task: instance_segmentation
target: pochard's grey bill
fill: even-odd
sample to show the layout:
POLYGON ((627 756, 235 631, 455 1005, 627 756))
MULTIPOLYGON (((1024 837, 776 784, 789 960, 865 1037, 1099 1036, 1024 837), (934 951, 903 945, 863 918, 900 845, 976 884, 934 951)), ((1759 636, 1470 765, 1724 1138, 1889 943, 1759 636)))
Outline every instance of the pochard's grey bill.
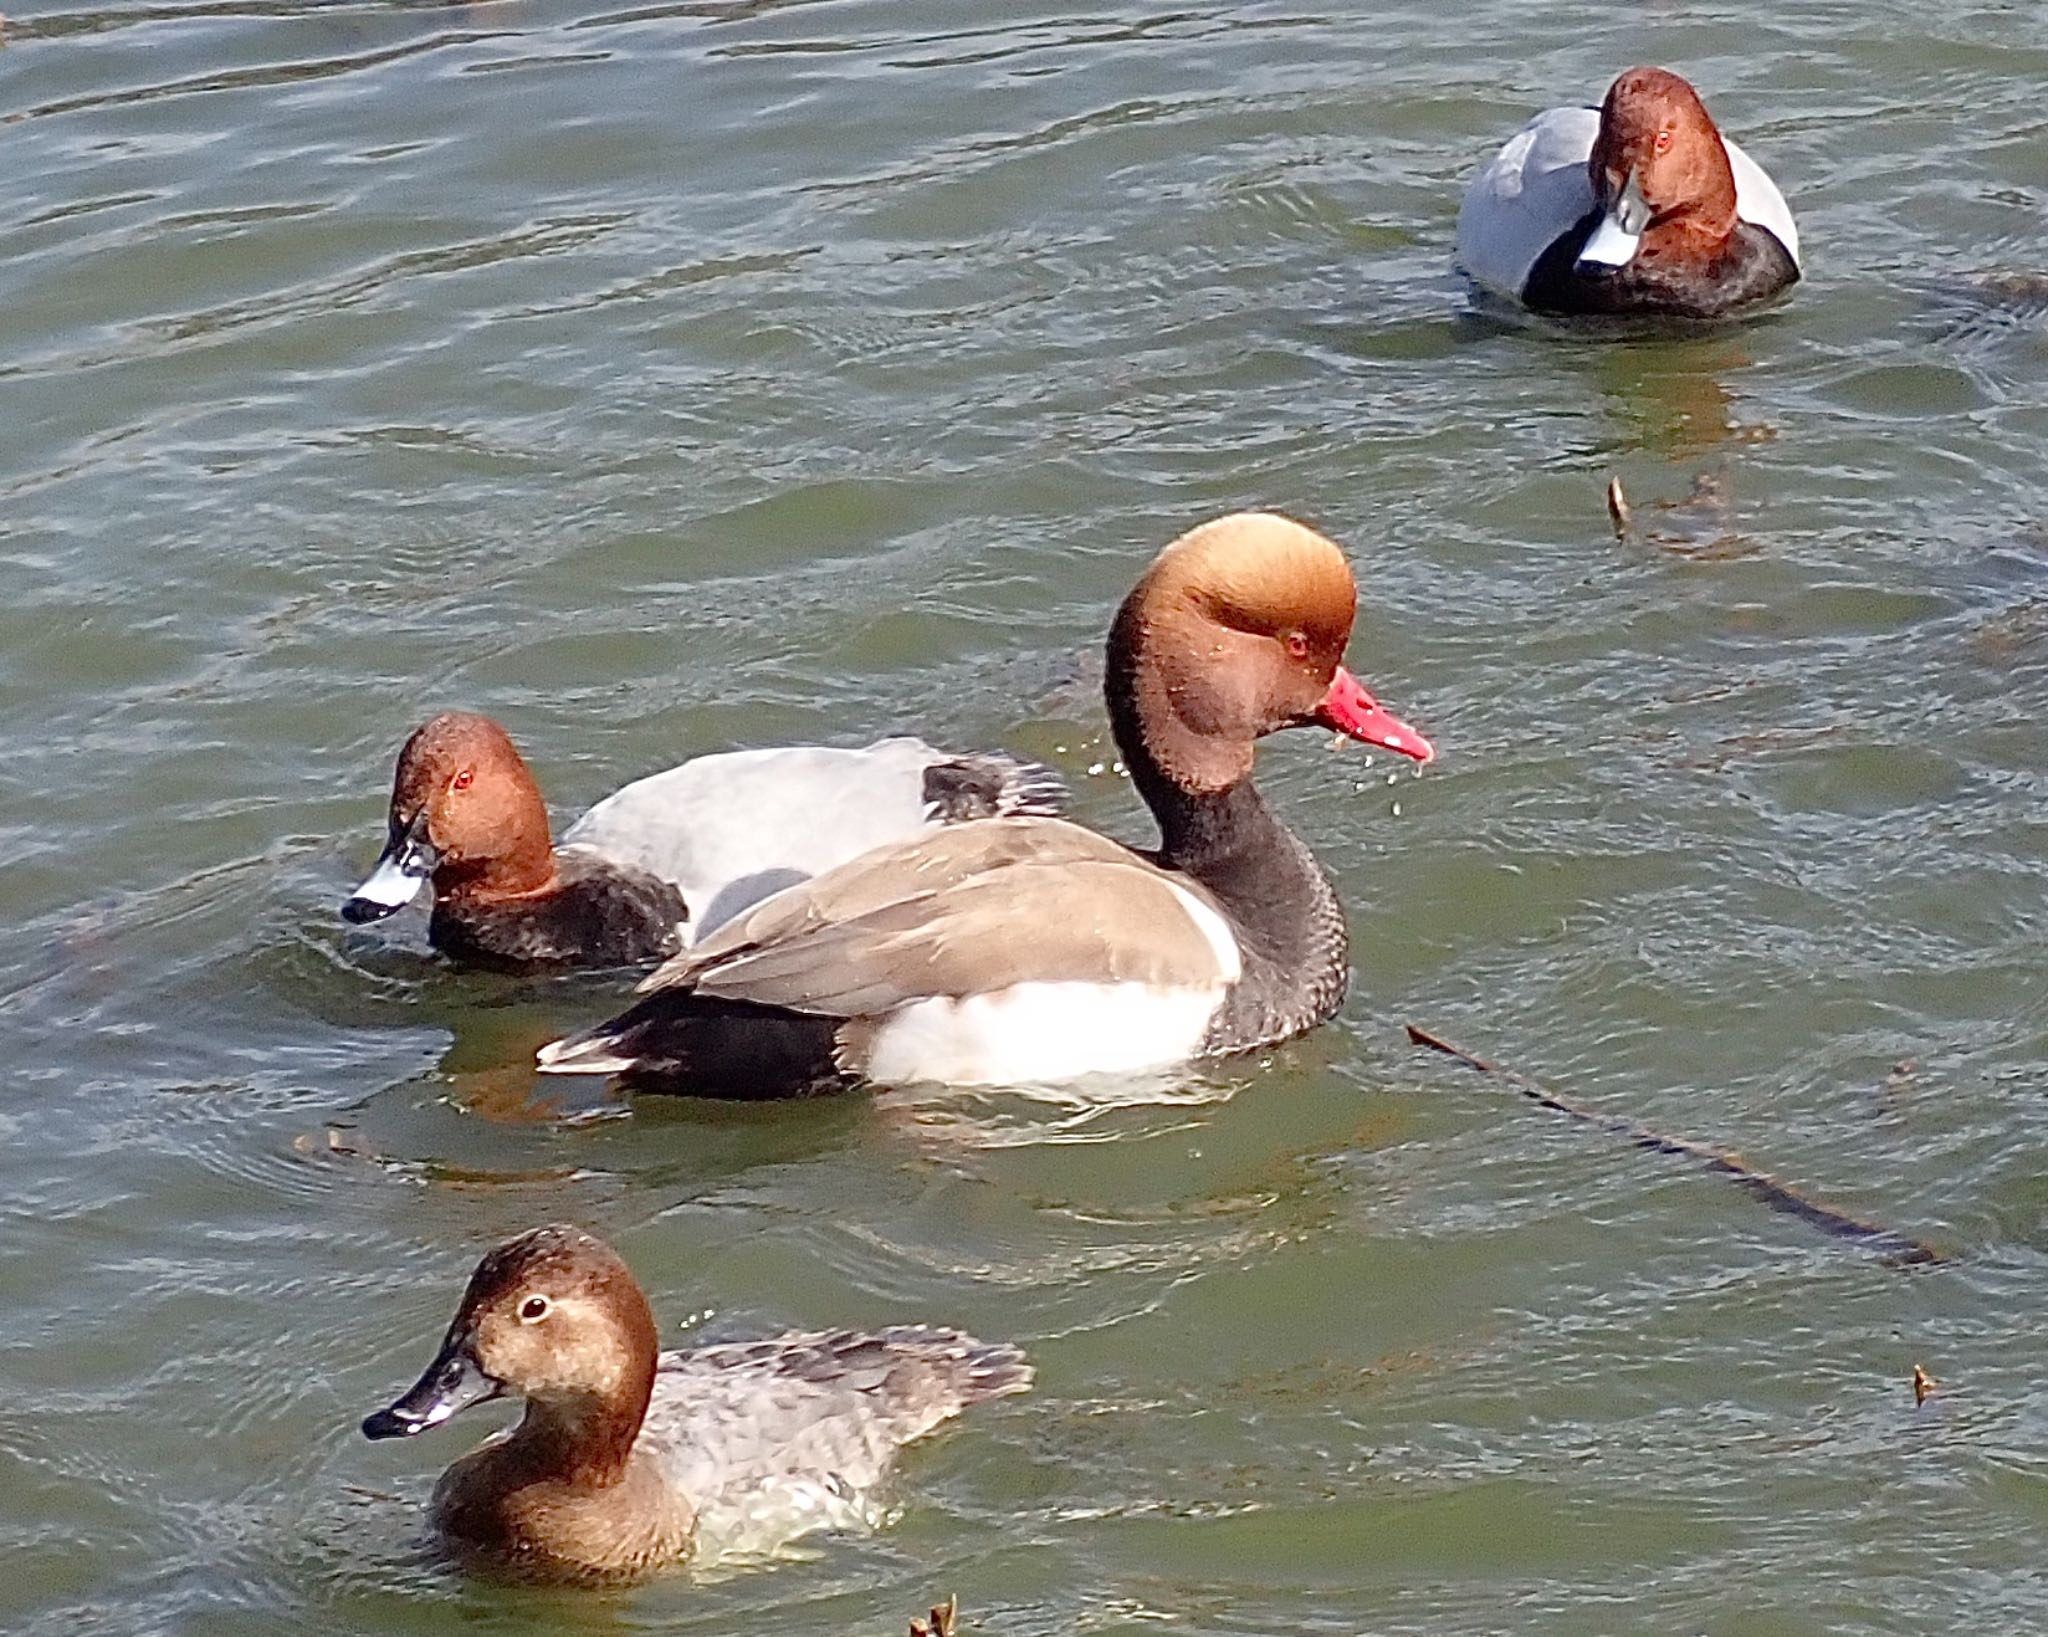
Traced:
POLYGON ((465 1340, 448 1342, 413 1387, 392 1405, 366 1418, 361 1425, 365 1437, 374 1440, 413 1436, 441 1423, 465 1409, 499 1397, 503 1386, 482 1372, 465 1340))
POLYGON ((1634 257, 1653 214, 1643 196, 1635 173, 1631 172, 1623 188, 1582 248, 1577 261, 1578 267, 1615 268, 1626 266, 1634 257))
POLYGON ((342 917, 355 925, 385 918, 413 900, 439 863, 439 852, 425 836, 426 819, 423 813, 406 829, 394 835, 371 874, 341 907, 342 917))

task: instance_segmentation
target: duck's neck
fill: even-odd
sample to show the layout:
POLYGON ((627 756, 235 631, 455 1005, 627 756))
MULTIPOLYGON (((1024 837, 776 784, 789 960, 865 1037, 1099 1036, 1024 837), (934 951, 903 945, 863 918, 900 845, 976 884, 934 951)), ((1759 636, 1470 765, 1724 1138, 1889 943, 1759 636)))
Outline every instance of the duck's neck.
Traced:
POLYGON ((1163 833, 1159 862, 1196 878, 1226 905, 1235 923, 1277 954, 1297 946, 1296 930, 1306 935, 1313 924, 1342 917, 1333 888, 1306 845, 1272 812, 1250 779, 1213 795, 1196 795, 1170 787, 1146 795, 1163 833))
POLYGON ((526 1475, 590 1489, 610 1488, 625 1478, 645 1410, 644 1398, 637 1404, 610 1398, 580 1395, 568 1398, 528 1399, 524 1416, 508 1441, 507 1450, 516 1450, 526 1475))
POLYGON ((1250 742, 1201 731, 1183 719, 1160 665, 1148 663, 1144 648, 1149 638, 1127 602, 1111 635, 1104 696, 1115 742, 1137 790, 1155 816, 1161 831, 1160 862, 1215 886, 1247 871, 1260 872, 1264 857, 1301 852, 1289 833, 1267 808, 1252 782, 1253 748, 1250 742))
POLYGON ((1348 940, 1341 906, 1327 877, 1303 842, 1273 814, 1251 780, 1249 748, 1228 747, 1203 755, 1182 756, 1174 738, 1188 734, 1180 724, 1161 730, 1158 710, 1140 713, 1143 687, 1113 664, 1106 693, 1115 739, 1135 786, 1160 825, 1159 863, 1198 880, 1223 905, 1250 968, 1267 968, 1261 984, 1241 986, 1245 1005, 1259 1005, 1262 1016, 1237 1020, 1241 1032, 1260 1039, 1281 1037, 1329 1014, 1341 998, 1348 978, 1348 940), (1212 789, 1194 788, 1163 765, 1162 750, 1178 763, 1243 767, 1242 775, 1212 789), (1148 733, 1140 714, 1151 716, 1155 730, 1148 733))
POLYGON ((500 905, 542 895, 557 889, 559 878, 556 856, 543 828, 540 846, 523 845, 515 852, 472 861, 444 862, 434 875, 436 900, 456 906, 500 905))

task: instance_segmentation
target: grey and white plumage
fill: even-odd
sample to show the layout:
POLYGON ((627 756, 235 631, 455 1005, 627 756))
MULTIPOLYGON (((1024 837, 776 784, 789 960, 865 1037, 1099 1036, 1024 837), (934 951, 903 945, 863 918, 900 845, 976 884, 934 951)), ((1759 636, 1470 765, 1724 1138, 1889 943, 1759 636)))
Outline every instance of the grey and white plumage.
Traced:
POLYGON ((878 845, 973 819, 1014 814, 1056 814, 1065 807, 1065 785, 1049 768, 998 753, 948 755, 915 738, 893 738, 859 749, 801 746, 708 755, 631 783, 597 804, 554 842, 545 802, 530 768, 500 724, 475 713, 449 710, 425 722, 403 746, 394 776, 385 851, 374 871, 342 906, 343 917, 357 924, 390 916, 432 883, 431 943, 458 960, 513 967, 618 964, 674 955, 747 906, 878 845))
POLYGON ((913 1325, 863 1331, 792 1332, 757 1340, 712 1342, 661 1353, 652 1308, 624 1260, 606 1242, 570 1224, 548 1224, 501 1243, 479 1260, 435 1355, 413 1386, 361 1424, 370 1440, 416 1437, 476 1405, 511 1396, 525 1401, 520 1420, 453 1462, 436 1483, 430 1512, 441 1539, 462 1558, 554 1580, 633 1577, 678 1561, 767 1552, 810 1530, 876 1522, 894 1452, 977 1402, 1028 1388, 1033 1373, 1016 1347, 979 1341, 954 1329, 913 1325))
POLYGON ((1063 812, 1067 793, 1057 774, 1042 765, 994 751, 953 756, 907 735, 856 748, 793 746, 711 753, 630 783, 593 806, 561 835, 559 848, 581 850, 672 883, 680 890, 691 915, 682 935, 686 947, 771 894, 877 847, 970 818, 1063 812))
POLYGON ((1161 828, 1161 848, 1143 853, 1059 818, 991 819, 888 843, 757 904, 704 935, 641 984, 642 998, 618 1017, 540 1049, 544 1072, 630 1074, 640 1082, 713 1095, 760 1095, 842 1082, 1044 1085, 1095 1075, 1140 1073, 1284 1040, 1331 1015, 1345 990, 1347 944, 1340 905, 1313 857, 1264 804, 1252 782, 1253 744, 1264 734, 1313 723, 1426 762, 1430 743, 1378 704, 1340 664, 1356 604, 1350 569, 1334 543, 1287 518, 1249 512, 1203 524, 1163 550, 1126 600, 1111 629, 1104 690, 1117 746, 1161 828))
POLYGON ((954 1329, 900 1325, 874 1331, 795 1332, 759 1340, 719 1342, 662 1354, 638 1445, 655 1457, 664 1476, 695 1510, 698 1557, 764 1552, 811 1529, 872 1526, 883 1503, 883 1487, 897 1450, 979 1401, 1029 1389, 1032 1370, 1015 1346, 980 1342, 954 1329))
MULTIPOLYGON (((1521 302, 1532 271, 1548 249, 1597 206, 1587 164, 1600 129, 1601 109, 1590 106, 1555 107, 1535 116, 1502 147, 1470 183, 1462 199, 1456 228, 1455 261, 1478 286, 1510 301, 1521 302)), ((1795 267, 1800 265, 1800 238, 1789 207, 1776 183, 1737 142, 1721 136, 1736 183, 1738 213, 1743 220, 1768 231, 1780 241, 1795 267)))

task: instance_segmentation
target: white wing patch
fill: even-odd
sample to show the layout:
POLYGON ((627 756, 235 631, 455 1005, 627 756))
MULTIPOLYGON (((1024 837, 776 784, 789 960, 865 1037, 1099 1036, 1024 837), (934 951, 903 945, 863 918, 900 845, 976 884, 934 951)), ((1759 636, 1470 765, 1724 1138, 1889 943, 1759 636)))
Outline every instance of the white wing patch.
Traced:
POLYGON ((1203 933, 1216 953, 1219 983, 1234 984, 1242 975, 1242 958, 1238 943, 1225 918, 1198 894, 1169 878, 1166 883, 1182 903, 1190 918, 1203 933))

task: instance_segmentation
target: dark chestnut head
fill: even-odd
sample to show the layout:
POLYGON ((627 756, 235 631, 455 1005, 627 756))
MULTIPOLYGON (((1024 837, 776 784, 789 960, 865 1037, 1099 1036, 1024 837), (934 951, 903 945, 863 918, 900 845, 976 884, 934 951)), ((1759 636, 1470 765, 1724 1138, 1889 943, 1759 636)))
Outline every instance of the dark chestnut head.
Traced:
POLYGON ((547 810, 531 772, 503 729, 484 715, 446 711, 416 730, 401 751, 394 780, 387 847, 375 870, 343 907, 344 917, 357 922, 379 919, 409 902, 425 879, 433 879, 437 897, 510 898, 539 891, 555 879, 547 810))
POLYGON ((1670 242, 1694 238, 1718 243, 1736 229, 1737 190, 1724 142, 1694 88, 1681 76, 1655 67, 1636 67, 1620 75, 1610 88, 1601 111, 1600 129, 1588 161, 1589 180, 1605 215, 1580 255, 1581 266, 1624 267, 1644 248, 1645 236, 1670 242))
POLYGON ((569 1225, 552 1225, 522 1235, 491 1250, 477 1265, 436 1358, 408 1394, 362 1423, 366 1436, 375 1439, 414 1435, 475 1404, 512 1393, 528 1399, 530 1411, 573 1431, 574 1457, 582 1466, 622 1467, 652 1392, 658 1349, 656 1326, 645 1297, 621 1257, 604 1241, 569 1225))
POLYGON ((1353 623, 1356 589, 1342 552, 1323 535, 1281 516, 1242 512, 1201 525, 1165 547, 1124 601, 1110 633, 1107 690, 1118 742, 1142 784, 1154 773, 1185 793, 1218 794, 1250 776, 1256 738, 1290 726, 1323 725, 1425 762, 1434 754, 1426 739, 1378 706, 1340 664, 1353 623))

